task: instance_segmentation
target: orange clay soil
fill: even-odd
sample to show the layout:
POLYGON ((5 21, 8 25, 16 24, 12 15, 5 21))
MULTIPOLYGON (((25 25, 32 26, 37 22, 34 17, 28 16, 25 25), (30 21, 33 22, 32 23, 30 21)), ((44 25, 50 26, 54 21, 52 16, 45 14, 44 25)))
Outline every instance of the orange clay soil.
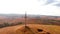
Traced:
POLYGON ((23 25, 12 26, 10 27, 0 28, 0 34, 60 34, 60 26, 52 25, 45 25, 33 24, 28 24, 26 27, 23 25))

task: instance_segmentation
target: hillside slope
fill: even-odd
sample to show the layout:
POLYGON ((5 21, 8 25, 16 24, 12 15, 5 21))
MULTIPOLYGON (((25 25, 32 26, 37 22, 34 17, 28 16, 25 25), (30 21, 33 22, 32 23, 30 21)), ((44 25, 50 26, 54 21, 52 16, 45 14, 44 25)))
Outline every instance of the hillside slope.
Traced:
POLYGON ((11 27, 0 28, 0 34, 34 34, 32 33, 39 34, 60 34, 60 26, 52 25, 45 25, 33 24, 29 24, 26 26, 28 26, 27 30, 24 25, 11 26, 11 27), (29 28, 31 29, 28 29, 29 28))

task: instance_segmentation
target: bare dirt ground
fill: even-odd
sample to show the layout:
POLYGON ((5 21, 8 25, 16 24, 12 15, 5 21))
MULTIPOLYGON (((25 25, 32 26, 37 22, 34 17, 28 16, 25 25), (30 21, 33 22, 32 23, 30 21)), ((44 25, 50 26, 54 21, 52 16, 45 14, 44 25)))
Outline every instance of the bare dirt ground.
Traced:
POLYGON ((1 28, 0 29, 0 34, 60 34, 60 26, 54 25, 45 25, 33 24, 28 24, 26 28, 25 25, 18 25, 9 27, 1 28))

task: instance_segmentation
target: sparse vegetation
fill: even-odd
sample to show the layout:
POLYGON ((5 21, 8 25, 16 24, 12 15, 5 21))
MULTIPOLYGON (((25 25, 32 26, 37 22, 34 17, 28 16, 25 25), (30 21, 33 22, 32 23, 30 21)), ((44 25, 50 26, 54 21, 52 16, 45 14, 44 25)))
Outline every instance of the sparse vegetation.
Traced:
POLYGON ((38 19, 40 20, 36 20, 37 24, 41 23, 40 24, 52 25, 60 25, 60 20, 48 19, 38 19))
POLYGON ((6 23, 0 24, 0 28, 11 26, 13 26, 22 24, 22 22, 19 22, 15 24, 13 23, 9 24, 11 23, 6 23))

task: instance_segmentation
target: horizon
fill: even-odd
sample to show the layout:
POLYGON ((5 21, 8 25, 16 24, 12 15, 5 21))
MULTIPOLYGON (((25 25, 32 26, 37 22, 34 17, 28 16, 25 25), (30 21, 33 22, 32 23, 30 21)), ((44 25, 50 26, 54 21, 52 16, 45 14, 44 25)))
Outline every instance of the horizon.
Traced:
MULTIPOLYGON (((46 15, 34 14, 28 14, 26 15, 31 15, 40 16, 54 16, 56 15, 46 15)), ((24 15, 26 14, 0 14, 1 15, 24 15)), ((60 17, 60 16, 56 16, 58 17, 60 17)))

